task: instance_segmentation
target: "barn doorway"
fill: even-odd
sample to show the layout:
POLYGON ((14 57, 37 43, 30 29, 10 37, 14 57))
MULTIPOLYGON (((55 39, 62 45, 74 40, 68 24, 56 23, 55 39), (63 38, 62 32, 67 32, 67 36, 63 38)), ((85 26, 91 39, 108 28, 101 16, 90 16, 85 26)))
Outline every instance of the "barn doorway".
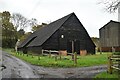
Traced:
POLYGON ((72 41, 69 41, 68 39, 67 44, 67 51, 68 53, 72 53, 72 41))
POLYGON ((79 40, 71 41, 73 40, 68 40, 67 43, 67 51, 68 53, 72 53, 74 51, 75 53, 76 51, 79 55, 80 51, 80 41, 79 40), (73 51, 72 51, 72 50, 73 50, 73 51))
POLYGON ((74 44, 74 51, 78 53, 76 54, 80 54, 80 41, 78 40, 76 40, 74 44))

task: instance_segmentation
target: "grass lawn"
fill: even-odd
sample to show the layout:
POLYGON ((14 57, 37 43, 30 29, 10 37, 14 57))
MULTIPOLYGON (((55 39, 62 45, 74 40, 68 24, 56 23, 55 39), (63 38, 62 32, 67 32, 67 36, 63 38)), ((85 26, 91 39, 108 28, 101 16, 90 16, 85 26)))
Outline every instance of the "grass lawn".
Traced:
POLYGON ((106 53, 100 54, 98 53, 95 55, 79 56, 77 56, 78 60, 77 58, 77 62, 76 66, 72 60, 71 60, 71 56, 62 56, 62 61, 61 59, 60 61, 58 56, 58 60, 54 60, 56 59, 52 57, 50 59, 48 56, 44 56, 40 55, 39 57, 34 55, 32 58, 32 55, 28 55, 28 57, 26 54, 23 56, 22 52, 20 56, 20 54, 16 54, 16 53, 12 51, 11 53, 11 49, 3 49, 3 50, 8 52, 17 57, 23 60, 32 64, 46 67, 76 67, 91 66, 100 65, 107 64, 107 55, 110 53, 106 53), (69 58, 70 60, 68 60, 69 58), (39 58, 41 59, 38 59, 39 58))
POLYGON ((109 78, 111 80, 119 80, 117 79, 118 77, 118 72, 114 72, 111 74, 110 74, 106 72, 102 72, 102 73, 96 75, 95 78, 109 78))

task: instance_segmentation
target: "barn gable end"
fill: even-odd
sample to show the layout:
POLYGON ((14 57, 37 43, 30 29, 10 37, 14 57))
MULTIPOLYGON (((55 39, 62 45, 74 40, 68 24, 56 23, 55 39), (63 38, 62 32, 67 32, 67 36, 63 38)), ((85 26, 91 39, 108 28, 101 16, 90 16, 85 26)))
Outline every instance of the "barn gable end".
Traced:
POLYGON ((74 51, 78 53, 80 53, 80 50, 85 50, 89 53, 93 53, 94 55, 95 51, 95 46, 91 39, 86 30, 83 26, 82 24, 74 13, 72 13, 58 20, 51 23, 45 27, 35 32, 30 36, 32 37, 28 36, 30 37, 27 37, 31 39, 26 39, 26 41, 25 41, 21 44, 19 48, 26 47, 34 47, 38 46, 42 48, 42 49, 53 50, 64 50, 70 52, 72 51, 72 42, 74 42, 74 51), (36 36, 38 36, 26 46, 24 45, 26 44, 33 38, 30 38, 36 36))
POLYGON ((112 21, 109 22, 101 28, 99 29, 100 39, 100 46, 102 47, 102 51, 112 51, 112 47, 116 48, 116 51, 120 51, 120 34, 119 36, 120 32, 120 23, 115 21, 110 20, 112 21))

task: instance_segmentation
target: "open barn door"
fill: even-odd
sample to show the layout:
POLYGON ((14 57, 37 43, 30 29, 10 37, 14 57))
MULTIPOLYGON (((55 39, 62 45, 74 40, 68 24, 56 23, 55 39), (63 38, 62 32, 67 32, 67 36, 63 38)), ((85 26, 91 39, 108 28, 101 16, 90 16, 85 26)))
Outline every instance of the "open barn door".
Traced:
POLYGON ((80 41, 78 40, 77 39, 74 43, 74 51, 77 52, 78 55, 80 52, 80 41))
POLYGON ((77 52, 79 55, 80 47, 80 41, 79 40, 75 40, 71 41, 73 40, 68 40, 67 43, 67 51, 68 53, 77 52))
POLYGON ((67 43, 67 51, 68 53, 72 53, 72 41, 68 40, 67 43))

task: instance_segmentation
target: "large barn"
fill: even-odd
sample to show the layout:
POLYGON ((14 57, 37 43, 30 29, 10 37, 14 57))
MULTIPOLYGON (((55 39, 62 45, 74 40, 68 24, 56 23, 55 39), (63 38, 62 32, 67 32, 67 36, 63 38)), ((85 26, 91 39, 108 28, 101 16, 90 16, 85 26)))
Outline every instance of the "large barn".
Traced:
POLYGON ((75 14, 76 13, 72 13, 68 15, 51 23, 44 27, 36 31, 29 36, 23 43, 19 45, 18 49, 21 50, 30 51, 34 52, 41 53, 41 50, 54 50, 61 51, 65 53, 65 52, 68 53, 72 53, 73 50, 79 54, 95 54, 95 46, 93 42, 88 34, 86 30, 75 14))
POLYGON ((109 22, 101 28, 99 30, 100 38, 100 42, 101 50, 105 52, 109 52, 107 51, 111 52, 114 48, 115 51, 120 51, 120 22, 112 21, 112 20, 109 22))

